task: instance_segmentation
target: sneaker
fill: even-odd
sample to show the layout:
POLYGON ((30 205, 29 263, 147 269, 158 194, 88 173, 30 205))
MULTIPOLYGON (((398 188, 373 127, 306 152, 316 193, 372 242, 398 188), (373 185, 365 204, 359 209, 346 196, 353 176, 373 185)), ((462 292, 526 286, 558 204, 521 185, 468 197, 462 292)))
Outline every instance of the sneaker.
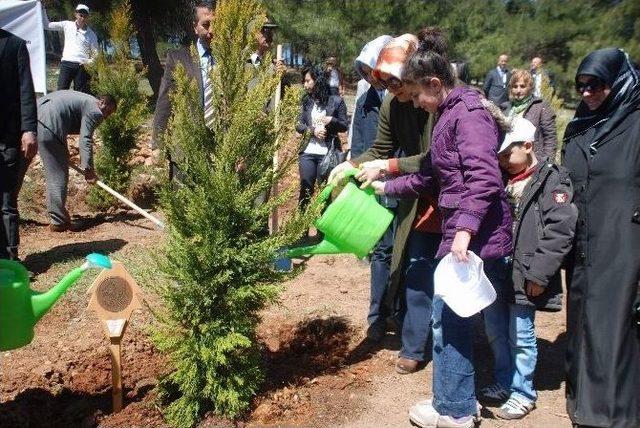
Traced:
POLYGON ((396 372, 400 374, 410 374, 416 372, 418 369, 419 361, 414 360, 402 357, 398 357, 396 364, 396 372))
POLYGON ((510 396, 510 392, 506 390, 498 384, 494 383, 485 387, 480 390, 480 396, 483 400, 487 401, 496 402, 503 402, 507 400, 510 396))
POLYGON ((448 416, 441 415, 434 409, 430 400, 424 400, 411 407, 409 411, 409 418, 412 423, 422 428, 471 428, 475 426, 475 419, 473 414, 463 418, 455 418, 448 416))
POLYGON ((510 420, 515 419, 521 419, 529 413, 535 408, 535 402, 527 402, 523 400, 516 397, 512 396, 500 407, 496 413, 496 416, 502 419, 510 420))

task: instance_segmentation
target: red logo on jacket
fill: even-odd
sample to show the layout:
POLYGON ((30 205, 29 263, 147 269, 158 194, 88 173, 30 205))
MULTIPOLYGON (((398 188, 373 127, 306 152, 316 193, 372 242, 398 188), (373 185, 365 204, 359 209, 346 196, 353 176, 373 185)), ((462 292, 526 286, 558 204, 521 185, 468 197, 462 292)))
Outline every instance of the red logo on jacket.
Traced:
POLYGON ((563 204, 567 202, 569 198, 568 193, 564 192, 559 192, 555 191, 557 192, 553 192, 554 201, 558 204, 563 204))

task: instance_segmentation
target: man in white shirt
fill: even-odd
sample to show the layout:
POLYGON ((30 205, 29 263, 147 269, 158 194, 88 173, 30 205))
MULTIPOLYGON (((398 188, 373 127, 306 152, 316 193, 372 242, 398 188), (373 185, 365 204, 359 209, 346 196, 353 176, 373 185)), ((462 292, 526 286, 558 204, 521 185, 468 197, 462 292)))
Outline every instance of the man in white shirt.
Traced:
POLYGON ((75 90, 87 93, 90 93, 89 83, 90 77, 84 66, 90 63, 94 60, 98 50, 98 40, 94 31, 88 27, 89 15, 89 7, 83 4, 78 4, 75 10, 75 21, 70 21, 50 22, 48 26, 49 30, 64 32, 64 45, 57 87, 58 90, 65 89, 69 89, 73 80, 75 90))
POLYGON ((269 19, 268 18, 261 28, 261 30, 256 37, 256 43, 257 47, 255 52, 251 54, 249 62, 251 62, 256 68, 260 65, 265 54, 270 51, 273 43, 274 34, 278 27, 278 25, 274 22, 269 19))
POLYGON ((536 56, 531 59, 530 71, 532 75, 534 82, 534 86, 533 95, 536 97, 542 97, 542 82, 545 77, 547 79, 547 83, 551 88, 552 95, 555 91, 553 85, 552 76, 548 73, 544 66, 542 58, 540 56, 536 56))

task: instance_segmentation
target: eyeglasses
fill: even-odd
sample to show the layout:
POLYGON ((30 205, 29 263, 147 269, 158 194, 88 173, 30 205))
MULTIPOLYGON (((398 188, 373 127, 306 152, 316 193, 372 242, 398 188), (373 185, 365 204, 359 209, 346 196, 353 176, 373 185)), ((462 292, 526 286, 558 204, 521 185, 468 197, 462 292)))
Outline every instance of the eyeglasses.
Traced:
POLYGON ((587 91, 591 93, 596 92, 604 88, 604 83, 597 79, 593 79, 586 82, 577 82, 575 87, 577 92, 582 95, 587 91))
POLYGON ((399 79, 395 77, 391 77, 387 80, 383 79, 378 79, 378 82, 383 88, 391 90, 396 90, 402 87, 403 86, 403 82, 399 79))

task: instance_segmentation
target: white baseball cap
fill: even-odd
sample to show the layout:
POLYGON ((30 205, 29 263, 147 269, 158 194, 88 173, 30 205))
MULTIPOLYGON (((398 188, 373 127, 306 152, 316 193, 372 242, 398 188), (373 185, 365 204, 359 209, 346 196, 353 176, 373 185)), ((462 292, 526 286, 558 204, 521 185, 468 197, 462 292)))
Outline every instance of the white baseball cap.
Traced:
POLYGON ((434 294, 440 296, 449 307, 460 317, 469 317, 481 311, 495 301, 497 295, 495 290, 485 273, 483 267, 483 261, 474 252, 468 251, 469 263, 457 262, 450 253, 440 261, 434 273, 434 294))
POLYGON ((88 6, 84 4, 78 4, 75 9, 76 12, 78 12, 82 11, 87 13, 88 15, 90 11, 88 6))
POLYGON ((535 137, 536 127, 527 119, 520 117, 513 118, 511 125, 511 131, 506 134, 498 152, 499 153, 505 150, 514 142, 531 142, 535 141, 535 137))

